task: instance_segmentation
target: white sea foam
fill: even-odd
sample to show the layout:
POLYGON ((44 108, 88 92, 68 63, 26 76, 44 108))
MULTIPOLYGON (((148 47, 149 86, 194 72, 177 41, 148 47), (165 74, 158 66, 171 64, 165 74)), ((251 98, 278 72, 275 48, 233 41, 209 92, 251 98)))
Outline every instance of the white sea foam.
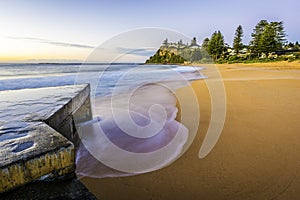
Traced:
POLYGON ((141 87, 132 94, 128 103, 126 95, 121 95, 108 98, 98 98, 95 111, 95 114, 100 116, 89 123, 79 124, 79 133, 81 133, 82 143, 77 152, 76 161, 77 167, 76 172, 79 177, 87 176, 100 178, 105 177, 123 176, 149 172, 159 169, 168 165, 174 161, 180 154, 188 138, 188 131, 182 124, 175 120, 177 112, 176 102, 176 98, 170 90, 158 84, 148 84, 141 87), (110 105, 114 105, 113 109, 110 105), (115 103, 111 104, 112 100, 115 103))

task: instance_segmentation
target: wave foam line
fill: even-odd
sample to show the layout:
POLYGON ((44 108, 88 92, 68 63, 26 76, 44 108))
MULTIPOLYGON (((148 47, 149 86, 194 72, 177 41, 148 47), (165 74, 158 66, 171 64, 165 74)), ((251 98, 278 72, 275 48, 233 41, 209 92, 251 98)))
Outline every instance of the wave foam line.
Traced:
POLYGON ((149 172, 157 170, 169 165, 179 157, 188 138, 188 130, 184 125, 175 120, 177 113, 176 98, 170 90, 158 84, 147 84, 139 88, 131 94, 129 100, 125 95, 113 96, 110 98, 98 98, 95 103, 96 107, 95 112, 97 116, 91 121, 78 125, 80 135, 83 140, 77 152, 76 161, 77 168, 76 173, 79 178, 86 177, 100 178, 126 176, 149 172))

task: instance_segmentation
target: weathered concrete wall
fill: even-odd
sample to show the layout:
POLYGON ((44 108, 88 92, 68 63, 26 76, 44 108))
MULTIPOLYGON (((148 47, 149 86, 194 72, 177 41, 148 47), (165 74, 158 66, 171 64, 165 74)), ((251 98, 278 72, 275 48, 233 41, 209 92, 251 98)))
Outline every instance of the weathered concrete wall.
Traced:
POLYGON ((20 134, 19 130, 11 130, 10 133, 11 137, 1 141, 0 160, 1 160, 0 167, 0 193, 24 184, 35 180, 47 174, 53 174, 57 176, 68 173, 72 173, 75 168, 75 152, 74 145, 64 137, 46 124, 39 122, 29 123, 27 127, 23 129, 23 135, 20 134))
POLYGON ((90 86, 88 85, 85 87, 78 93, 67 103, 48 118, 43 121, 63 135, 77 146, 79 144, 80 140, 77 134, 76 129, 76 123, 86 121, 92 119, 92 115, 90 97, 90 86))
POLYGON ((90 104, 90 89, 89 85, 80 85, 76 86, 68 86, 6 91, 0 91, 0 188, 0 193, 36 180, 49 175, 53 177, 74 172, 75 168, 75 150, 73 142, 78 143, 79 139, 76 133, 75 120, 84 121, 90 119, 92 116, 90 104))

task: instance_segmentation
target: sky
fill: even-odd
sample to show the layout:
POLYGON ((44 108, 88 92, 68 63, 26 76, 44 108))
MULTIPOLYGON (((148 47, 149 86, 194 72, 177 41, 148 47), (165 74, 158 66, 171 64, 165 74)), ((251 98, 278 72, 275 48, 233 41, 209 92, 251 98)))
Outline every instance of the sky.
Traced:
MULTIPOLYGON (((134 43, 135 39, 158 40, 162 42, 162 38, 153 39, 151 34, 137 31, 146 28, 155 28, 175 32, 188 38, 196 37, 200 45, 205 37, 210 37, 215 30, 220 30, 224 36, 226 42, 231 45, 236 27, 242 25, 244 32, 243 43, 248 44, 251 38, 251 32, 259 20, 264 19, 271 21, 284 21, 288 41, 294 42, 300 40, 298 24, 300 1, 296 0, 287 0, 283 1, 273 0, 254 0, 250 1, 232 0, 196 0, 174 1, 166 0, 162 1, 154 0, 150 1, 140 0, 123 1, 119 0, 42 0, 0 0, 0 62, 49 61, 85 61, 98 46, 104 51, 103 45, 109 46, 116 37, 129 32, 133 33, 130 42, 134 43)), ((122 45, 113 44, 118 50, 123 49, 144 48, 143 44, 147 44, 147 48, 143 53, 141 49, 120 60, 130 62, 143 61, 153 52, 158 43, 154 41, 152 46, 146 42, 127 47, 128 39, 123 37, 122 45)), ((103 58, 98 61, 109 61, 109 57, 103 58)))

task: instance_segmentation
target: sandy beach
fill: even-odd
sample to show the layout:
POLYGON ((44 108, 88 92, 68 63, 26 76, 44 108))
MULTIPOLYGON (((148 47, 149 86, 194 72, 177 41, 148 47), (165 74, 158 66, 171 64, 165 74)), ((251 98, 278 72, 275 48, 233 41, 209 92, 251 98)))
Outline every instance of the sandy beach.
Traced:
MULTIPOLYGON (((280 62, 278 63, 256 64, 232 64, 216 65, 223 80, 226 96, 226 118, 222 133, 217 143, 211 152, 203 159, 198 159, 198 154, 210 122, 211 116, 211 101, 206 82, 202 80, 193 82, 192 86, 197 96, 200 107, 200 122, 197 135, 191 146, 182 157, 171 165, 158 171, 130 177, 97 179, 87 178, 81 180, 98 199, 182 199, 231 199, 298 199, 300 187, 300 120, 300 62, 280 62)), ((210 80, 216 76, 212 66, 208 66, 203 72, 210 80)), ((188 105, 187 88, 178 89, 177 95, 185 98, 188 105)), ((188 128, 190 124, 185 124, 188 128)), ((192 122, 193 116, 190 116, 192 122)))

